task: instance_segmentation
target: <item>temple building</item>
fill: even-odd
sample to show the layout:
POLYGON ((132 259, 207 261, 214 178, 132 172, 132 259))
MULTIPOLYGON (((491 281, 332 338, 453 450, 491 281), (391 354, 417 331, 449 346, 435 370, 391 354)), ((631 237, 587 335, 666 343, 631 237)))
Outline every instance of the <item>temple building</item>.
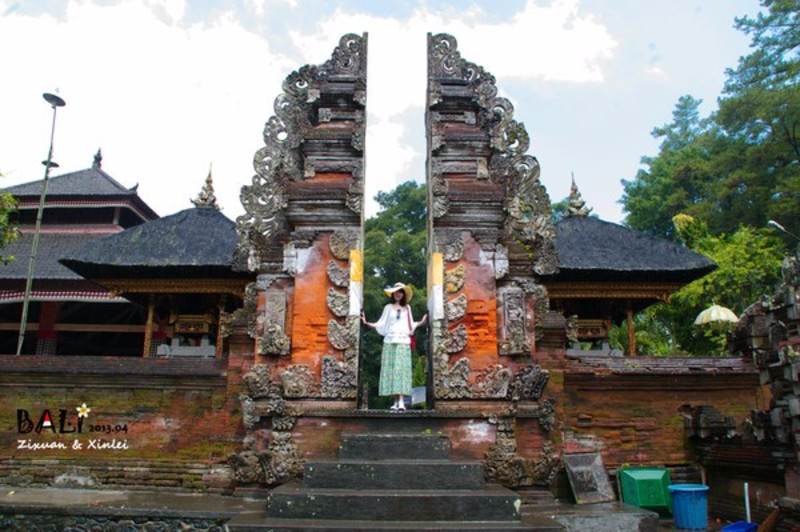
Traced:
POLYGON ((559 259, 559 272, 543 278, 550 298, 551 309, 567 319, 568 342, 579 349, 582 342, 608 351, 608 331, 612 325, 626 324, 628 331, 628 355, 636 356, 634 315, 656 302, 669 302, 670 295, 687 284, 713 271, 717 267, 712 261, 679 244, 652 236, 591 216, 573 179, 566 213, 555 225, 555 244, 559 259))
MULTIPOLYGON (((25 339, 22 349, 24 354, 103 355, 137 356, 141 354, 145 317, 141 307, 116 296, 111 290, 93 283, 59 263, 60 258, 88 243, 159 218, 157 214, 139 197, 136 186, 127 189, 102 169, 102 157, 99 149, 90 168, 49 178, 40 230, 39 251, 36 258, 25 339)), ((42 192, 42 181, 35 181, 4 189, 18 200, 18 211, 11 219, 19 224, 20 238, 4 249, 4 253, 16 258, 0 268, 0 353, 15 353, 38 209, 42 192)))
MULTIPOLYGON (((563 496, 564 455, 584 453, 603 458, 612 475, 624 465, 665 466, 684 479, 699 480, 700 471, 686 441, 684 414, 694 405, 712 405, 724 416, 739 416, 765 404, 755 367, 745 357, 623 357, 604 346, 611 324, 628 323, 631 355, 635 355, 633 315, 716 268, 711 261, 683 247, 590 216, 574 185, 568 214, 556 223, 524 125, 514 120, 512 102, 498 95, 494 75, 463 58, 453 35, 428 34, 427 137, 428 368, 425 404, 407 411, 371 410, 361 403, 359 367, 364 356, 360 339, 362 306, 367 35, 346 34, 325 63, 304 66, 286 76, 254 158, 255 175, 240 191, 244 213, 232 222, 216 205, 210 174, 193 207, 159 219, 131 188, 126 190, 101 170, 99 156, 91 169, 53 178, 42 233, 42 259, 37 266, 26 356, 14 357, 32 213, 40 193, 39 182, 7 189, 19 199, 25 238, 8 250, 19 258, 0 274, 1 339, 0 411, 47 407, 72 412, 82 403, 91 407, 91 423, 114 427, 127 450, 79 454, 65 447, 39 454, 15 449, 15 440, 26 427, 9 423, 0 433, 0 477, 34 485, 53 485, 66 472, 103 488, 164 487, 230 494, 279 494, 266 505, 282 515, 320 506, 303 487, 280 488, 312 471, 305 466, 335 459, 347 447, 371 435, 430 434, 447 445, 447 457, 480 464, 479 481, 563 496)), ((55 443, 67 437, 55 430, 29 437, 55 443)), ((334 494, 329 508, 349 506, 334 494)))

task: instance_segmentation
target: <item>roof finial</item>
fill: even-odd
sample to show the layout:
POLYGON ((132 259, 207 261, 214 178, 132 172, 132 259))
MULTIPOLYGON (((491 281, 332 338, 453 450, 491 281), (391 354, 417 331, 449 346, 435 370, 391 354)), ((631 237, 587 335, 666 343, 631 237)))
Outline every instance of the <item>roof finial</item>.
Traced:
POLYGON ((568 198, 567 215, 568 216, 587 217, 592 210, 592 208, 585 208, 586 203, 583 199, 574 179, 574 173, 571 173, 572 179, 571 190, 568 198))
POLYGON ((99 169, 101 168, 102 162, 102 155, 101 150, 102 149, 98 148, 93 160, 92 168, 99 169))
POLYGON ((214 192, 212 174, 212 165, 210 162, 209 167, 209 171, 205 183, 196 199, 190 201, 198 208, 212 208, 216 210, 221 210, 219 206, 214 192))

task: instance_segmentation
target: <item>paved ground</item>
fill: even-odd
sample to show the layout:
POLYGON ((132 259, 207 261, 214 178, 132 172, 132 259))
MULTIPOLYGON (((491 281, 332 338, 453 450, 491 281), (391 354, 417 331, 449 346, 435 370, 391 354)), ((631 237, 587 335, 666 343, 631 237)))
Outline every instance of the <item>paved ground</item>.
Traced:
MULTIPOLYGON (((0 485, 0 511, 53 508, 69 509, 71 513, 78 513, 82 510, 112 512, 127 510, 154 511, 163 515, 229 515, 238 523, 257 523, 264 519, 264 499, 203 494, 193 494, 164 491, 128 491, 40 488, 18 488, 0 485)), ((639 523, 648 523, 640 530, 654 530, 661 532, 678 530, 671 519, 656 519, 651 512, 616 503, 581 505, 561 503, 523 506, 523 514, 553 518, 571 530, 622 532, 629 530, 640 531, 639 523), (657 529, 652 528, 652 523, 657 523, 657 529)), ((722 524, 711 522, 707 530, 720 531, 722 524)))

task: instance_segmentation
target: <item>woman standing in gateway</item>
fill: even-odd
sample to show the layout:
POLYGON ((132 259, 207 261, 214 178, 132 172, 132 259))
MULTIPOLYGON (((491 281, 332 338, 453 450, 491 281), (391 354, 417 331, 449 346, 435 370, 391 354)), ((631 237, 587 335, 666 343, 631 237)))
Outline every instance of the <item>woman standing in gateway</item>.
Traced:
POLYGON ((410 286, 398 282, 394 286, 384 289, 385 293, 392 301, 385 305, 381 316, 378 321, 372 323, 368 322, 363 311, 361 316, 362 322, 367 326, 375 329, 380 335, 385 336, 381 356, 381 366, 379 382, 379 396, 395 396, 395 400, 390 410, 397 411, 402 411, 406 409, 403 398, 404 395, 410 395, 412 390, 411 343, 414 331, 417 327, 425 324, 427 320, 426 313, 418 323, 413 320, 409 303, 414 293, 410 286))

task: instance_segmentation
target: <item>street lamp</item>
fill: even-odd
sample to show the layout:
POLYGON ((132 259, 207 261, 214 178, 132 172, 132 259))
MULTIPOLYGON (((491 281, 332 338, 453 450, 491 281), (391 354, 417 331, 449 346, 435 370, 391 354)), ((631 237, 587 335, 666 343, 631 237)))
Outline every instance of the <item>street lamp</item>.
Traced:
POLYGON ((32 286, 36 257, 38 252, 40 231, 48 185, 50 168, 59 166, 52 159, 53 143, 57 112, 57 108, 65 106, 65 101, 60 97, 54 94, 44 92, 43 97, 51 106, 53 110, 49 150, 46 161, 42 161, 45 166, 44 177, 35 226, 34 234, 24 297, 20 326, 16 356, 20 356, 24 341, 32 286))

